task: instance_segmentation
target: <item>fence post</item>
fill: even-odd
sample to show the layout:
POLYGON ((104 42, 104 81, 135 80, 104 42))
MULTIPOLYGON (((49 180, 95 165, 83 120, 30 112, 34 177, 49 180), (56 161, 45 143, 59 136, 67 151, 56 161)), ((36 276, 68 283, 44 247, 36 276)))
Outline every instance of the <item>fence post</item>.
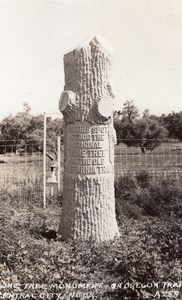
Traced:
POLYGON ((60 191, 60 179, 61 163, 61 153, 60 149, 61 151, 60 147, 61 143, 60 142, 61 138, 60 140, 60 136, 58 136, 57 139, 57 158, 58 168, 57 170, 58 174, 57 172, 58 186, 58 191, 60 191))
POLYGON ((44 113, 44 132, 43 147, 43 207, 46 208, 46 113, 44 113))

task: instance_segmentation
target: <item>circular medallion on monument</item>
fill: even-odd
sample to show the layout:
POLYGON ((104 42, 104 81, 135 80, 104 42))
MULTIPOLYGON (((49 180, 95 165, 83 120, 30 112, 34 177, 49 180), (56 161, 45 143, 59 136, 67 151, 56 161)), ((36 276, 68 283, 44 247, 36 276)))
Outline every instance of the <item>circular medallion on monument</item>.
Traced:
POLYGON ((108 120, 112 115, 114 110, 114 103, 112 98, 107 97, 103 97, 99 100, 98 105, 98 112, 99 116, 103 117, 108 120))

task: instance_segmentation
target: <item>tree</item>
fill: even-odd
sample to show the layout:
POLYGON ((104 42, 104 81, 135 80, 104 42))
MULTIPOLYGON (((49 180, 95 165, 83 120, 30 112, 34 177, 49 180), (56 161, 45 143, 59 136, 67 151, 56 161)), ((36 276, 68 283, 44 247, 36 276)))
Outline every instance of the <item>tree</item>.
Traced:
POLYGON ((137 108, 134 104, 133 100, 130 101, 128 100, 124 103, 123 108, 124 109, 117 111, 115 111, 114 116, 114 125, 116 130, 117 136, 117 142, 119 144, 123 138, 128 140, 132 137, 131 136, 133 129, 133 124, 139 117, 139 112, 137 108))
MULTIPOLYGON (((20 148, 24 148, 27 152, 38 151, 43 152, 43 138, 44 120, 44 116, 41 114, 35 116, 31 114, 31 109, 28 103, 24 101, 23 106, 23 111, 18 113, 14 116, 11 114, 3 119, 0 124, 1 133, 0 138, 0 144, 1 146, 0 151, 2 154, 4 150, 4 141, 6 141, 6 152, 10 152, 15 151, 17 146, 20 148)), ((52 120, 51 118, 47 118, 47 141, 48 147, 51 153, 56 157, 57 155, 56 149, 57 147, 57 136, 62 134, 62 127, 63 121, 59 118, 52 120)), ((52 155, 47 153, 47 156, 52 159, 53 159, 52 155)))
POLYGON ((162 141, 166 137, 168 133, 165 127, 159 124, 157 120, 150 115, 148 110, 145 110, 142 117, 139 116, 138 110, 136 106, 134 105, 133 101, 127 101, 124 105, 124 107, 120 114, 121 117, 115 118, 115 122, 114 122, 118 140, 118 143, 122 142, 126 144, 128 147, 133 146, 139 146, 143 154, 144 153, 149 150, 151 151, 160 145, 162 141))
POLYGON ((31 120, 32 122, 32 117, 30 113, 30 110, 27 103, 23 103, 23 111, 18 113, 14 116, 11 114, 3 119, 0 124, 1 134, 0 138, 1 140, 1 153, 3 150, 4 152, 3 145, 4 147, 6 146, 6 152, 16 151, 16 145, 17 143, 22 146, 27 138, 27 134, 28 136, 29 132, 34 130, 34 128, 30 129, 32 127, 31 120), (7 141, 5 146, 3 141, 7 141))
POLYGON ((124 106, 120 114, 122 116, 122 120, 123 122, 127 122, 131 124, 133 124, 135 120, 139 117, 139 113, 138 109, 134 104, 133 100, 127 100, 124 104, 124 106))
POLYGON ((165 126, 169 133, 169 138, 177 139, 182 140, 182 111, 181 111, 178 113, 173 112, 167 115, 168 116, 164 115, 164 114, 160 116, 159 120, 162 125, 165 126))

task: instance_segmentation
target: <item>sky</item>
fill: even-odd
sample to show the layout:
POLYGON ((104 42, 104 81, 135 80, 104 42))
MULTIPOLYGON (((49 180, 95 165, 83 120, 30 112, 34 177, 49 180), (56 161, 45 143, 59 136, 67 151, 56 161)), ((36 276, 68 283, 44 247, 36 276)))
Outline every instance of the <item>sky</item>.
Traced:
POLYGON ((115 95, 115 109, 122 109, 125 100, 133 100, 141 113, 147 108, 153 114, 159 115, 163 113, 177 112, 182 110, 182 0, 176 0, 0 0, 0 80, 1 84, 0 91, 0 117, 4 117, 10 113, 14 114, 22 110, 22 103, 26 101, 31 107, 34 114, 45 112, 49 114, 59 113, 58 106, 59 99, 64 87, 64 81, 63 58, 64 54, 72 50, 90 37, 100 34, 106 38, 115 49, 114 59, 112 71, 112 85, 115 95))

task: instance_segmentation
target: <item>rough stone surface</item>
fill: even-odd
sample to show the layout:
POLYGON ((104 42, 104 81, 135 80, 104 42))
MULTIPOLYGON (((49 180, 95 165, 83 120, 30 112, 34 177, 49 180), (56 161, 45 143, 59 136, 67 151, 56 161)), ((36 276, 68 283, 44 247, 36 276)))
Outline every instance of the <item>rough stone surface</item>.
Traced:
POLYGON ((116 141, 115 131, 113 127, 113 95, 110 83, 112 56, 112 48, 100 35, 90 40, 89 40, 80 47, 65 55, 64 57, 65 79, 65 86, 59 104, 59 108, 64 116, 64 136, 65 150, 64 173, 63 204, 61 222, 60 220, 59 232, 62 236, 64 240, 70 239, 87 239, 92 238, 101 241, 110 240, 119 234, 115 214, 114 183, 114 144, 116 141))

